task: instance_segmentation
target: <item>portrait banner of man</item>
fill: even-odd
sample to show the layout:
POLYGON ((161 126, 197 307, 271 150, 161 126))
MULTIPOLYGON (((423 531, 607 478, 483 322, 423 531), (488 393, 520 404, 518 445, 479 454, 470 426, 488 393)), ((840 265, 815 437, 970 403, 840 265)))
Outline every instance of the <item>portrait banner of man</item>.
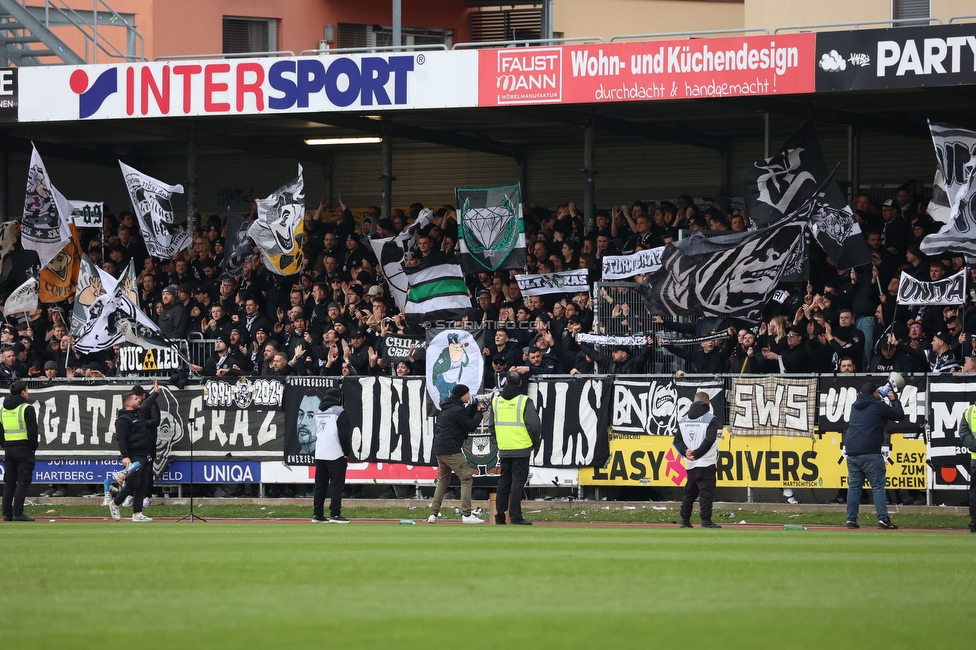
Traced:
POLYGON ((283 401, 285 419, 284 440, 284 462, 288 465, 314 465, 316 434, 315 414, 323 397, 328 389, 339 386, 339 377, 301 377, 300 381, 292 382, 285 386, 283 401))

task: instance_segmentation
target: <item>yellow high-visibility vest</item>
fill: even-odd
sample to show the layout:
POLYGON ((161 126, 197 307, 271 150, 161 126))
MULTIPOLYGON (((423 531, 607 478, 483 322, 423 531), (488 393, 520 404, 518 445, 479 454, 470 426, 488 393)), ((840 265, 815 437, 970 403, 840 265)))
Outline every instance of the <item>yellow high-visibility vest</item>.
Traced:
POLYGON ((0 421, 3 425, 5 441, 9 442, 18 441, 28 441, 28 434, 24 417, 24 412, 29 405, 25 402, 14 409, 2 409, 2 415, 0 415, 0 421))
MULTIPOLYGON (((970 431, 976 434, 976 405, 970 405, 964 413, 964 417, 967 419, 970 429, 970 431)), ((970 452, 972 462, 976 462, 976 452, 970 452)))
POLYGON ((528 397, 520 395, 513 399, 507 400, 497 396, 492 400, 492 409, 496 439, 499 450, 517 450, 531 448, 533 444, 525 423, 524 415, 528 397))

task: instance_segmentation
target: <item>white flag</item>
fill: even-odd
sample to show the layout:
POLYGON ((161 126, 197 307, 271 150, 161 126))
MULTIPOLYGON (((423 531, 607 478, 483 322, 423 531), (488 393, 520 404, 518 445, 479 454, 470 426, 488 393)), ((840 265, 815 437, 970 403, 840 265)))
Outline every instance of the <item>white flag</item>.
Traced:
POLYGON ((292 275, 299 272, 302 268, 304 260, 302 250, 305 216, 303 169, 299 164, 298 177, 266 198, 257 200, 257 218, 248 230, 248 234, 260 250, 262 257, 267 268, 277 275, 292 275))
POLYGON ((119 161, 130 198, 148 253, 153 257, 161 259, 169 259, 179 252, 189 247, 192 239, 190 234, 178 228, 174 221, 171 198, 173 193, 183 193, 183 185, 169 185, 136 170, 119 161))
POLYGON ((3 309, 4 315, 7 315, 30 312, 36 309, 38 305, 39 285, 38 279, 30 277, 27 281, 18 287, 8 296, 3 309))
POLYGON ((21 239, 23 248, 37 252, 40 262, 40 268, 44 268, 64 247, 71 238, 70 225, 72 208, 69 201, 57 191, 51 182, 39 153, 33 148, 30 162, 21 231, 21 239))
POLYGON ((140 310, 127 293, 124 284, 119 282, 112 293, 104 294, 95 299, 94 303, 88 308, 87 321, 80 335, 75 342, 75 348, 85 354, 105 350, 126 340, 123 324, 129 322, 141 327, 150 332, 160 333, 159 327, 140 310))

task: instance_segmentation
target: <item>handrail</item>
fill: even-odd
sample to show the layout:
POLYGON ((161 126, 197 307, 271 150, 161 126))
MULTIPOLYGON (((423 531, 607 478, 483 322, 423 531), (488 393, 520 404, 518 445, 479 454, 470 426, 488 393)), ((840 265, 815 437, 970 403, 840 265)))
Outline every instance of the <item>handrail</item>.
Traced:
POLYGON ((153 61, 186 60, 218 59, 223 58, 246 58, 268 56, 278 56, 282 55, 296 57, 294 51, 288 50, 283 50, 279 51, 252 52, 240 53, 201 54, 173 55, 155 57, 153 61))
POLYGON ((97 63, 97 51, 100 50, 110 58, 123 59, 127 61, 138 60, 145 61, 145 43, 144 38, 135 26, 102 0, 93 0, 93 23, 89 24, 77 11, 63 0, 45 0, 44 8, 45 12, 44 24, 46 28, 51 29, 50 20, 50 13, 52 9, 62 16, 70 25, 75 27, 83 36, 85 40, 86 61, 90 60, 88 54, 89 41, 92 45, 93 63, 97 63), (98 9, 99 5, 104 7, 105 11, 111 14, 110 20, 118 27, 124 27, 128 36, 134 37, 134 43, 138 43, 138 52, 131 54, 124 54, 112 43, 104 38, 98 39, 98 9))
POLYGON ((429 51, 448 51, 447 45, 442 44, 419 44, 395 46, 386 46, 339 48, 315 49, 303 50, 299 56, 305 56, 311 54, 338 54, 367 53, 393 51, 393 52, 407 50, 413 51, 418 50, 429 51))
POLYGON ((774 30, 774 34, 778 34, 786 30, 808 30, 833 27, 846 27, 853 26, 856 31, 862 26, 869 25, 889 25, 893 27, 906 26, 917 26, 924 21, 927 24, 931 24, 933 20, 939 25, 944 24, 942 20, 936 17, 920 18, 895 19, 876 21, 835 23, 803 25, 785 26, 778 27, 774 30))
POLYGON ((645 38, 655 38, 679 36, 685 36, 689 39, 694 35, 719 34, 733 34, 757 32, 762 32, 769 36, 769 30, 765 28, 738 28, 736 29, 702 30, 681 31, 660 33, 618 35, 611 37, 610 42, 614 42, 645 38))
POLYGON ((539 45, 543 46, 561 43, 581 42, 606 43, 605 38, 598 36, 587 36, 585 37, 566 37, 546 39, 524 39, 499 41, 469 42, 457 43, 452 46, 452 50, 499 46, 505 47, 523 45, 539 45))
POLYGON ((964 15, 954 16, 950 18, 947 24, 954 24, 956 20, 976 20, 976 14, 971 14, 969 15, 964 15))

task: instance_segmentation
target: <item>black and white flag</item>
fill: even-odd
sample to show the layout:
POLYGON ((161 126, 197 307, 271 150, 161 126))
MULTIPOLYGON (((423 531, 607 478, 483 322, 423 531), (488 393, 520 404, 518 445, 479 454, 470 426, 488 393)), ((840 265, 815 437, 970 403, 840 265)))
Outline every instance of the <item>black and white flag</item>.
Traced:
POLYGON ((559 294, 583 292, 588 292, 590 288, 587 268, 546 274, 526 274, 514 276, 523 297, 550 294, 559 294))
MULTIPOLYGON (((771 224, 796 211, 829 177, 816 133, 810 122, 785 143, 778 153, 769 158, 757 161, 739 170, 739 178, 743 188, 748 218, 759 227, 771 224)), ((825 187, 826 193, 824 201, 838 209, 847 203, 837 184, 829 181, 825 187)))
POLYGON ((148 252, 153 258, 168 259, 190 246, 192 239, 191 235, 178 227, 174 221, 172 198, 173 193, 183 193, 183 185, 169 185, 145 174, 119 161, 120 166, 135 214, 148 252))
MULTIPOLYGON (((976 256, 976 208, 976 179, 973 172, 975 163, 973 157, 976 152, 976 132, 940 123, 930 122, 930 129, 936 154, 938 169, 933 199, 937 206, 943 202, 942 195, 943 191, 949 208, 945 224, 938 233, 930 234, 923 239, 919 246, 922 252, 928 255, 938 255, 945 252, 954 252, 976 256), (937 185, 941 175, 942 186, 937 185)), ((936 215, 945 216, 945 210, 936 209, 936 215)))
MULTIPOLYGON (((130 321, 137 332, 150 333, 162 336, 158 326, 139 309, 128 290, 128 282, 111 280, 100 275, 100 280, 105 283, 105 293, 96 297, 87 309, 86 320, 75 342, 75 348, 84 354, 105 350, 126 340, 124 324, 130 321)), ((82 291, 80 282, 77 290, 82 291)))
POLYGON ((845 270, 867 265, 872 263, 870 252, 851 208, 845 204, 838 209, 818 198, 814 200, 810 217, 810 230, 820 245, 838 270, 845 270))
POLYGON ((246 232, 259 249, 266 267, 275 274, 285 276, 292 275, 301 271, 304 261, 302 249, 304 236, 304 218, 305 214, 303 168, 299 165, 297 178, 277 190, 266 198, 257 200, 257 218, 246 232))
POLYGON ((937 281, 930 282, 918 280, 902 270, 897 297, 897 303, 903 305, 958 305, 964 303, 966 296, 965 288, 967 272, 963 271, 937 281))
POLYGON ((88 319, 89 308, 93 305, 97 298, 109 292, 113 291, 117 283, 116 279, 95 265, 86 254, 82 252, 82 259, 79 269, 79 277, 77 282, 71 322, 71 336, 79 337, 84 330, 88 319))
POLYGON ((70 227, 72 208, 70 203, 52 184, 42 160, 36 148, 32 148, 21 228, 21 241, 24 249, 34 251, 38 254, 40 268, 45 268, 65 246, 71 237, 70 227))
POLYGON ((225 250, 222 262, 224 272, 235 276, 241 273, 245 262, 253 252, 254 244, 249 235, 246 220, 228 207, 226 218, 226 227, 225 250))
POLYGON ((774 226, 756 231, 708 238, 697 232, 687 239, 668 246, 662 260, 662 268, 640 285, 639 290, 650 302, 652 312, 660 315, 736 317, 752 321, 760 320, 764 306, 769 300, 789 265, 794 261, 797 248, 802 246, 807 223, 796 220, 788 220, 774 226))
POLYGON ((659 270, 661 266, 661 261, 665 248, 661 246, 646 250, 638 251, 630 255, 606 256, 602 257, 602 279, 606 281, 628 279, 636 275, 653 273, 659 270))
POLYGON ((27 281, 12 291, 7 298, 3 306, 3 314, 8 317, 17 314, 26 313, 37 309, 39 294, 39 282, 37 278, 29 277, 27 281))
POLYGON ((461 266, 465 273, 490 272, 507 269, 524 269, 526 265, 526 248, 522 212, 520 186, 516 185, 490 188, 456 189, 461 266))

